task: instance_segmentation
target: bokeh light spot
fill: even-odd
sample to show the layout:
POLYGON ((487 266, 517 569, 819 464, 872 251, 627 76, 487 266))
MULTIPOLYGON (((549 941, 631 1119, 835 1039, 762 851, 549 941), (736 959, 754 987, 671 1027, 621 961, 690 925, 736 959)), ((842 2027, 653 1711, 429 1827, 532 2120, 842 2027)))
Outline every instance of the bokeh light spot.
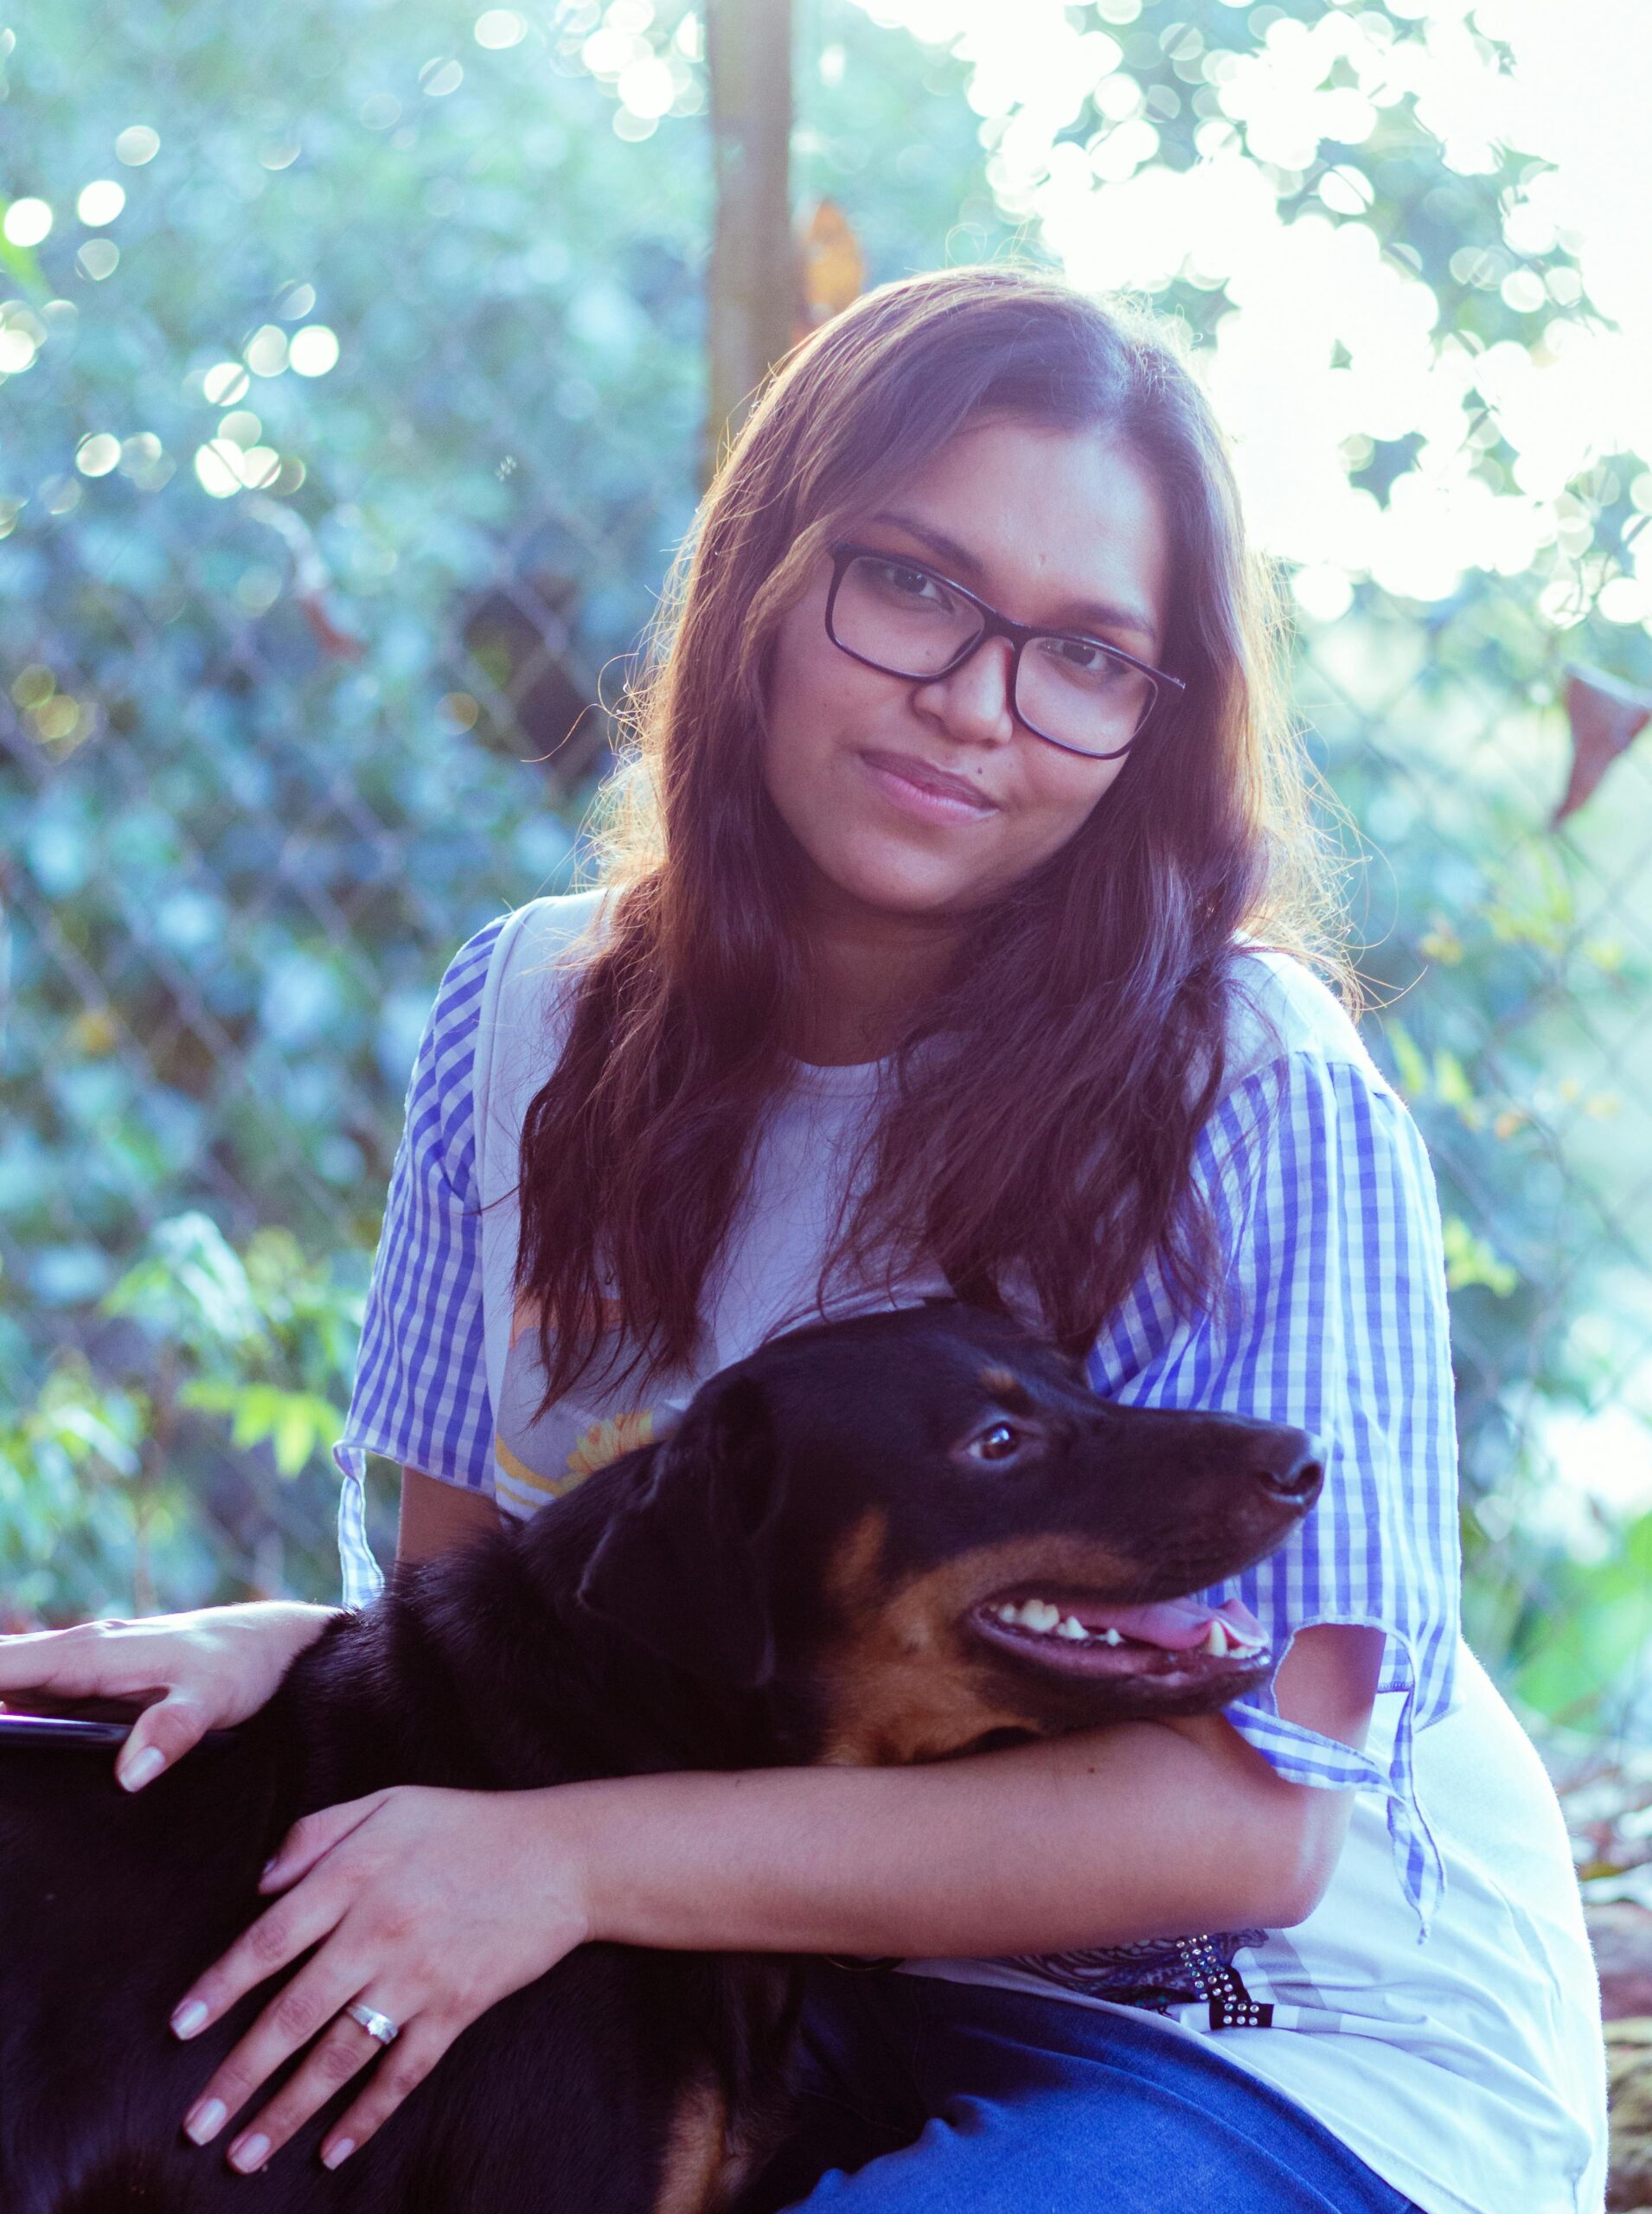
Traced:
POLYGON ((452 57, 437 57, 426 63, 419 72, 420 88, 428 98, 445 97, 457 90, 463 81, 464 73, 462 65, 452 57))
POLYGON ((255 445, 247 448, 241 452, 239 467, 241 482, 249 490, 266 490, 276 483, 281 469, 281 456, 267 445, 255 445))
POLYGON ((265 324, 256 331, 245 349, 246 363, 254 374, 266 378, 273 378, 284 373, 288 364, 288 343, 286 335, 277 325, 265 324))
POLYGON ((101 281, 112 275, 118 266, 120 257, 119 249, 112 240, 98 237, 85 241, 76 252, 75 266, 79 273, 93 281, 101 281))
POLYGON ((93 433, 84 437, 76 448, 75 464, 81 474, 89 477, 100 477, 112 472, 119 463, 121 452, 120 440, 108 433, 93 433))
POLYGON ((638 118, 658 119, 669 112, 676 95, 677 86, 668 63, 651 55, 646 59, 631 63, 621 72, 616 88, 624 106, 638 118))
POLYGON ((91 228, 111 224, 120 215, 127 202, 124 187, 112 179, 93 180, 82 189, 77 199, 76 210, 80 221, 91 228))
POLYGON ((276 311, 285 321, 301 322, 313 311, 317 296, 313 286, 306 283, 291 282, 282 286, 277 295, 276 311))
POLYGON ((9 243, 26 249, 38 245, 48 236, 53 227, 53 212, 48 203, 40 198, 26 197, 13 202, 7 208, 0 227, 9 243))
POLYGON ((175 472, 175 464, 163 451, 160 438, 152 432, 139 432, 122 441, 119 465, 121 472, 142 491, 159 490, 175 472))
POLYGON ((141 166, 152 160, 159 150, 160 140, 157 133, 149 125, 137 125, 124 129, 114 140, 117 158, 128 166, 141 166))
POLYGON ((66 694, 55 693, 33 711, 31 718, 36 737, 45 744, 61 745, 89 734, 82 726, 83 711, 79 702, 66 694))
POLYGON ((211 497, 221 499, 231 497, 243 488, 238 465, 241 450, 227 443, 209 442, 195 449, 194 465, 198 482, 211 497))
POLYGON ((221 407, 229 406, 243 398, 250 388, 250 376, 246 368, 239 362, 227 362, 216 365, 207 372, 203 382, 203 394, 209 405, 221 407))
POLYGON ((283 582, 280 571, 267 564, 259 563, 250 566, 239 579, 234 588, 234 596, 238 605, 248 615, 257 617, 267 612, 280 595, 283 582))
POLYGON ((505 49, 520 43, 526 35, 527 25, 522 16, 511 9, 490 9, 481 14, 474 26, 474 36, 477 43, 485 48, 494 50, 505 49))
POLYGON ((338 362, 340 350, 338 339, 331 328, 320 324, 305 325, 294 334, 290 342, 289 359, 291 368, 299 374, 307 377, 318 377, 330 372, 338 362))
POLYGON ((43 330, 20 304, 8 304, 0 311, 0 374, 22 374, 34 365, 44 335, 43 330))
POLYGON ((218 425, 217 438, 245 449, 258 444, 262 435, 262 421, 256 413, 249 410, 239 410, 226 414, 218 425))
POLYGON ((10 688, 10 695, 15 705, 24 712, 33 712, 52 696, 56 688, 54 675, 45 664, 29 663, 20 670, 10 688))

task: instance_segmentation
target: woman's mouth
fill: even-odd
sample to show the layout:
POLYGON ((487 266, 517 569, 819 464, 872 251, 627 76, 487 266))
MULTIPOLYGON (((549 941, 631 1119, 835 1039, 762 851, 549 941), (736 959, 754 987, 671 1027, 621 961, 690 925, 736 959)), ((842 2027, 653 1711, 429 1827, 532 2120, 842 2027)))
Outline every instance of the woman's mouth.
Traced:
POLYGON ((874 785, 891 803, 919 820, 952 823, 980 820, 997 810, 996 803, 966 780, 935 768, 915 757, 878 750, 865 750, 859 756, 874 785))

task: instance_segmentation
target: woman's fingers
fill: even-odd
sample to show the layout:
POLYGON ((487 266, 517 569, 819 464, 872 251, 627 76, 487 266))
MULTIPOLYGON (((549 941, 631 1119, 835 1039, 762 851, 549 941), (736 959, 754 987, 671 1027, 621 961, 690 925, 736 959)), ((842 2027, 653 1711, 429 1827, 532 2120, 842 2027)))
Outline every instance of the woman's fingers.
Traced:
MULTIPOLYGON (((243 1996, 312 1948, 322 1947, 300 1973, 283 1987, 219 2067, 185 2118, 185 2131, 198 2143, 208 2143, 285 2062, 330 2025, 361 1989, 368 1972, 339 1930, 355 1894, 347 1873, 332 1881, 324 1868, 266 1910, 195 1983, 174 2012, 171 2026, 181 2039, 192 2038, 234 2006, 243 1996)), ((282 1852, 295 1846, 310 1868, 382 1805, 383 1793, 306 1816, 290 1833, 282 1852)), ((282 2093, 285 2125, 279 2135, 263 2124, 243 2137, 262 2134, 265 2148, 239 2165, 255 2166, 336 2089, 341 2076, 332 2073, 326 2089, 299 2113, 291 2106, 292 2086, 282 2093)), ((356 2056, 347 2075, 373 2055, 360 2049, 375 2044, 352 2022, 358 2042, 330 2033, 324 2056, 312 2056, 312 2065, 325 2075, 353 2051, 356 2056)))
POLYGON ((346 2083, 386 2050, 349 2014, 339 2012, 291 2078, 230 2143, 226 2155, 231 2165, 247 2173, 260 2167, 346 2083))
POLYGON ((433 2070, 458 2034, 458 2028, 447 2032, 433 2025, 428 2016, 420 2018, 402 2032, 368 2078, 364 2090, 323 2139, 320 2153, 324 2166, 335 2169, 378 2130, 413 2089, 433 2070))
MULTIPOLYGON (((332 2024, 366 1982, 368 1972, 362 1963, 341 1957, 342 1947, 330 1946, 279 1991, 215 2071, 184 2118, 185 2133, 197 2144, 206 2144, 216 2137, 228 2118, 245 2108, 283 2064, 332 2024)), ((355 2034, 343 2051, 355 2056, 346 2076, 369 2057, 375 2043, 351 2020, 346 2027, 355 2034)), ((334 2044, 327 2065, 336 2067, 342 2050, 334 2044)), ((251 2166, 259 2166, 268 2149, 247 2163, 251 2166)), ((343 2077, 333 2076, 332 2089, 343 2077)))
MULTIPOLYGON (((376 2130, 407 2095, 432 2070, 451 2040, 422 2016, 386 2048, 345 2012, 336 2019, 293 2077, 230 2143, 226 2158, 245 2173, 261 2166, 335 2096, 342 2085, 371 2066, 367 2089, 323 2142, 321 2153, 326 2166, 336 2166, 376 2130)), ((361 2003, 388 2015, 391 2005, 381 1993, 368 1991, 361 2003)))
MULTIPOLYGON (((349 1891, 330 1885, 322 1876, 273 1905, 238 1937, 227 1952, 202 1975, 174 2010, 170 2024, 175 2034, 187 2042, 233 2008, 248 1993, 319 1942, 336 1929, 349 1904, 349 1891)), ((318 1959, 280 1993, 234 2054, 238 2055, 279 2015, 281 2024, 296 2032, 265 2069, 264 2074, 321 2026, 339 2005, 354 1996, 353 1987, 330 2006, 313 1998, 321 1962, 318 1959)), ((252 2077, 248 2090, 263 2080, 263 2075, 252 2077)))
POLYGON ((261 1873, 259 1888, 266 1893, 284 1890, 298 1882, 330 1851, 368 1819, 384 1803, 382 1792, 317 1810, 296 1822, 261 1873))
POLYGON ((125 1790, 132 1793, 144 1788, 196 1744, 209 1726, 210 1717, 196 1700, 188 1694, 174 1692, 144 1709, 133 1725, 116 1761, 116 1779, 125 1790))
POLYGON ((125 1674, 113 1635, 130 1627, 124 1622, 94 1622, 63 1629, 0 1636, 0 1699, 25 1689, 51 1690, 65 1696, 91 1696, 132 1687, 113 1680, 125 1674))

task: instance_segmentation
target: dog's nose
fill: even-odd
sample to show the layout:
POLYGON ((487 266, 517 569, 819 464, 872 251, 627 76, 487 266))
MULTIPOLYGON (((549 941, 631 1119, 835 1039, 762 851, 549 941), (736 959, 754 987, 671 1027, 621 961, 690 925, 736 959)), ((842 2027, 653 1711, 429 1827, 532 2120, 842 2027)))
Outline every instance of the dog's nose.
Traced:
POLYGON ((1316 1497, 1323 1482, 1323 1467, 1314 1443, 1299 1432, 1282 1429, 1264 1443, 1258 1456, 1255 1474, 1261 1485, 1277 1498, 1307 1506, 1316 1497))

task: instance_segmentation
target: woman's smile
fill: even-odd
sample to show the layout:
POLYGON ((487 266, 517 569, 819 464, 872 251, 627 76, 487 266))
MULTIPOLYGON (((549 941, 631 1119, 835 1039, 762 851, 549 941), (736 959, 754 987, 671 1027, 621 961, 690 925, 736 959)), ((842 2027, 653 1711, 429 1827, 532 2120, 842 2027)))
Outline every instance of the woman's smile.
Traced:
POLYGON ((998 803, 970 781, 912 755, 868 747, 857 754, 874 784, 894 807, 922 821, 951 824, 979 821, 998 811, 998 803))

